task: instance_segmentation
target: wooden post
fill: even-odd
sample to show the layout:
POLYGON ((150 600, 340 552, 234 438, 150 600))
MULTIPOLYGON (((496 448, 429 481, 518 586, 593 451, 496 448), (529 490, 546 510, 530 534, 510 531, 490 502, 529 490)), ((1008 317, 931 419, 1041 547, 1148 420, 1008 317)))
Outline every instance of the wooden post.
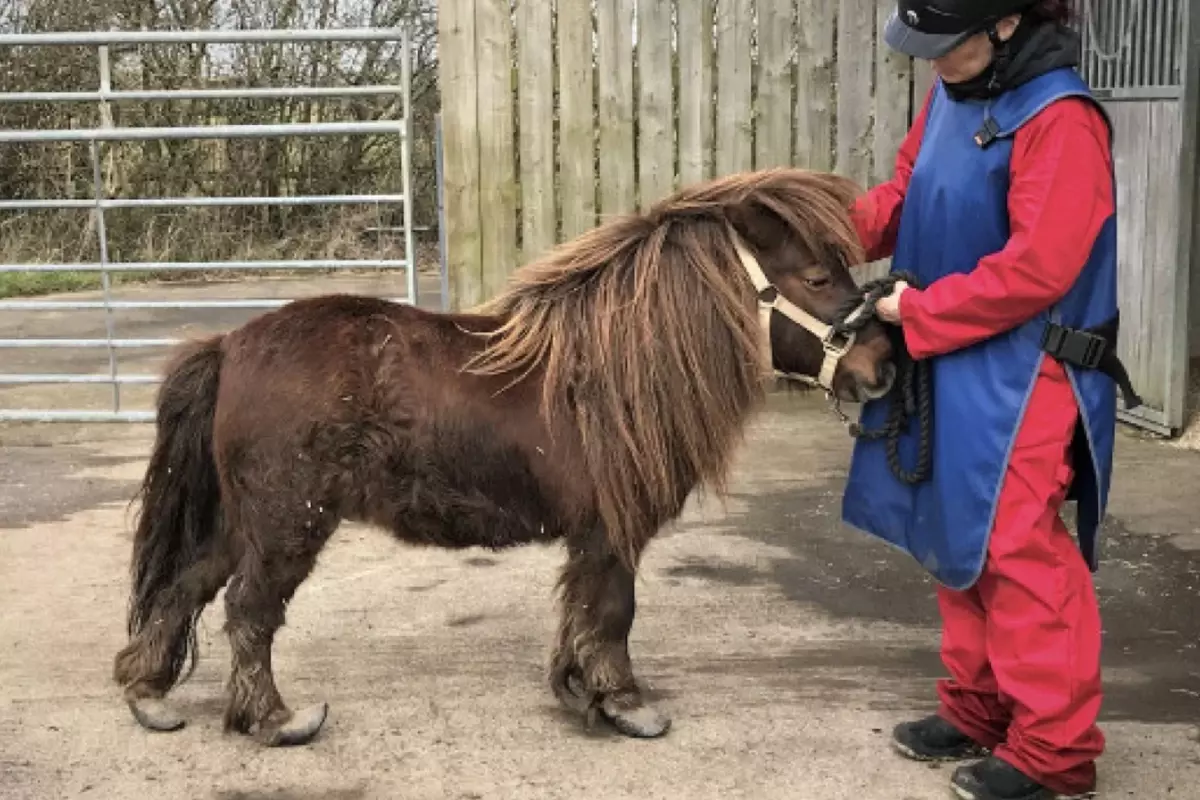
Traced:
POLYGON ((448 0, 440 5, 438 18, 440 86, 442 99, 446 252, 452 310, 466 308, 483 301, 479 189, 479 149, 477 104, 477 77, 475 39, 475 0, 448 0))
POLYGON ((553 246, 557 238, 557 224, 554 159, 554 86, 553 47, 548 39, 552 26, 552 4, 543 0, 516 0, 516 20, 518 36, 518 92, 519 102, 520 176, 522 233, 521 256, 524 263, 537 259, 553 246))
POLYGON ((641 0, 638 5, 638 159, 639 207, 645 209, 671 192, 675 185, 673 71, 671 37, 671 4, 666 0, 641 0))
POLYGON ((883 33, 884 27, 894 7, 892 3, 881 3, 878 8, 878 24, 874 102, 874 127, 872 184, 890 178, 898 150, 908 131, 910 120, 912 74, 912 59, 891 49, 884 40, 883 33))
POLYGON ((636 210, 636 177, 634 171, 634 132, 633 119, 635 111, 633 80, 632 29, 634 18, 633 0, 606 0, 597 4, 598 74, 599 93, 600 213, 606 218, 636 210))
POLYGON ((834 147, 833 119, 834 101, 834 26, 836 6, 831 0, 798 0, 797 27, 797 87, 795 107, 795 163, 801 167, 818 170, 832 170, 834 147))
POLYGON ((687 0, 678 4, 679 116, 679 181, 685 185, 710 178, 713 168, 713 118, 714 96, 713 0, 687 0))
POLYGON ((837 97, 837 120, 836 171, 864 185, 870 181, 873 145, 872 94, 873 72, 871 55, 875 48, 875 0, 840 0, 840 13, 838 22, 837 97))
POLYGON ((722 0, 717 4, 716 18, 717 40, 717 103, 715 173, 721 175, 751 169, 753 165, 752 134, 754 122, 753 116, 751 72, 752 68, 750 45, 753 26, 750 0, 722 0))
POLYGON ((789 165, 792 161, 792 88, 793 84, 792 53, 794 26, 794 13, 793 0, 758 0, 758 44, 759 66, 756 103, 757 109, 757 125, 755 139, 755 168, 789 165))
POLYGON ((912 108, 910 115, 910 125, 919 114, 934 83, 936 77, 929 61, 914 59, 912 68, 913 74, 912 108))
POLYGON ((511 41, 512 22, 509 0, 448 0, 440 6, 439 14, 444 14, 449 6, 473 7, 476 18, 476 43, 474 60, 466 67, 476 72, 479 153, 478 176, 479 207, 476 218, 479 232, 481 256, 481 293, 483 298, 489 298, 502 289, 508 276, 517 266, 519 258, 516 245, 517 215, 517 196, 515 166, 512 50, 511 41))
POLYGON ((562 238, 570 239, 595 226, 597 185, 596 170, 593 43, 592 38, 593 24, 591 0, 557 0, 558 63, 559 67, 559 203, 561 207, 562 238))

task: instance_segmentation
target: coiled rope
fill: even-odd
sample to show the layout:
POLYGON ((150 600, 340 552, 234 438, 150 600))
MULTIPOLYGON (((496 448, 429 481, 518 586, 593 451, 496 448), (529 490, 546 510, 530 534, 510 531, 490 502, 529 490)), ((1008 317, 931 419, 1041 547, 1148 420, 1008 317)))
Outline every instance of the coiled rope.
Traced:
MULTIPOLYGON (((932 469, 932 433, 933 395, 930 362, 913 360, 906 347, 899 326, 888 326, 892 338, 897 370, 895 382, 885 398, 891 401, 887 419, 881 428, 869 430, 856 421, 849 424, 850 435, 861 440, 885 440, 888 464, 895 477, 905 484, 916 485, 928 479, 932 469), (901 462, 898 443, 915 415, 918 426, 918 453, 914 470, 907 470, 901 462)), ((876 307, 879 301, 892 293, 897 282, 904 281, 914 288, 921 288, 914 275, 904 271, 897 271, 886 276, 863 284, 861 294, 848 300, 835 317, 834 327, 839 333, 860 332, 872 318, 877 318, 876 307)))

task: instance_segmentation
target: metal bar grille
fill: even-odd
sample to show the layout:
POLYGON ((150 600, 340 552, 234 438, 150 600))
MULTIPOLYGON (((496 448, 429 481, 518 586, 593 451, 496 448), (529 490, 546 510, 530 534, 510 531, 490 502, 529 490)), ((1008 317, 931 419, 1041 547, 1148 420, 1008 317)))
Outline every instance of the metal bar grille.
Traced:
POLYGON ((412 217, 411 144, 411 44, 407 27, 327 30, 214 30, 114 32, 76 32, 0 35, 0 47, 87 46, 98 48, 98 88, 58 92, 0 92, 0 103, 51 102, 116 102, 297 97, 326 98, 396 95, 400 98, 401 118, 370 121, 126 128, 103 124, 95 129, 0 130, 0 143, 12 145, 53 142, 86 142, 91 162, 94 196, 87 198, 0 198, 0 213, 22 213, 41 210, 86 211, 92 215, 99 246, 98 263, 0 264, 0 273, 99 272, 102 289, 100 299, 21 299, 0 301, 0 313, 100 311, 105 317, 101 336, 0 338, 0 351, 77 350, 107 354, 107 367, 103 372, 35 371, 0 372, 0 388, 63 384, 112 386, 111 409, 0 408, 0 421, 146 422, 154 419, 153 411, 122 409, 121 387, 151 385, 162 380, 158 375, 120 372, 119 352, 162 350, 180 342, 179 338, 164 336, 119 337, 117 312, 136 310, 240 309, 246 310, 279 308, 295 298, 167 299, 116 300, 112 295, 112 273, 149 272, 367 270, 401 269, 405 272, 406 294, 389 300, 416 304, 417 286, 412 217), (105 143, 171 140, 384 135, 400 137, 401 185, 395 193, 235 197, 106 197, 102 178, 100 148, 105 143), (125 208, 266 207, 345 205, 401 205, 403 214, 404 258, 354 259, 303 259, 155 262, 114 262, 110 259, 105 222, 106 211, 125 208), (385 41, 399 43, 402 62, 398 84, 382 86, 240 88, 114 91, 108 59, 108 46, 173 43, 364 42, 385 41))
POLYGON ((1181 94, 1183 78, 1183 0, 1075 0, 1080 16, 1078 23, 1083 47, 1081 73, 1098 95, 1106 99, 1133 100, 1178 98, 1181 94))

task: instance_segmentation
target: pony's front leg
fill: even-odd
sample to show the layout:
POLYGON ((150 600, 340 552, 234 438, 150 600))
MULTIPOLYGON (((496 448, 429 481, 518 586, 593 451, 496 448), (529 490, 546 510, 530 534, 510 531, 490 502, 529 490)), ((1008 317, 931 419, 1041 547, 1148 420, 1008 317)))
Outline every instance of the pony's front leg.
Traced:
POLYGON ((665 735, 671 724, 669 717, 646 702, 635 678, 628 650, 628 637, 636 612, 634 574, 622 564, 605 542, 590 538, 584 542, 568 540, 569 557, 560 580, 562 611, 558 644, 552 660, 550 681, 555 694, 566 706, 589 713, 598 710, 622 733, 628 736, 650 738, 665 735))

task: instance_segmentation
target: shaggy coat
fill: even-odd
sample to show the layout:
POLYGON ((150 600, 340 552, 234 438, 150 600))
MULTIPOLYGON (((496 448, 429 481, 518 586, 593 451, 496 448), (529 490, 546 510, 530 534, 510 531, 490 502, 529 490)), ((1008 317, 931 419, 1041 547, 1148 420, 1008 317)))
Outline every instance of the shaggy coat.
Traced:
MULTIPOLYGON (((342 519, 382 526, 407 543, 445 548, 499 548, 563 539, 568 558, 560 580, 563 613, 549 680, 560 700, 583 711, 597 709, 627 735, 660 736, 670 721, 641 697, 626 644, 635 613, 634 577, 642 552, 659 530, 679 515, 689 494, 701 487, 722 490, 732 454, 765 388, 756 295, 735 250, 735 235, 754 253, 774 285, 795 304, 826 321, 857 289, 846 268, 863 257, 848 212, 856 187, 836 176, 793 168, 730 176, 681 190, 641 213, 620 217, 562 245, 516 272, 504 293, 469 313, 441 314, 373 298, 339 295, 296 301, 228 333, 184 346, 168 369, 158 397, 157 437, 139 497, 142 503, 133 545, 129 643, 116 657, 115 674, 136 717, 148 728, 173 731, 184 722, 161 701, 195 657, 195 619, 223 586, 232 660, 225 725, 271 744, 308 741, 324 720, 323 704, 293 715, 276 690, 269 654, 287 604, 342 519)), ((793 324, 775 318, 770 328, 777 369, 814 375, 824 355, 819 341, 793 324)), ((843 361, 836 378, 843 385, 872 385, 890 354, 888 338, 871 325, 843 361)))

